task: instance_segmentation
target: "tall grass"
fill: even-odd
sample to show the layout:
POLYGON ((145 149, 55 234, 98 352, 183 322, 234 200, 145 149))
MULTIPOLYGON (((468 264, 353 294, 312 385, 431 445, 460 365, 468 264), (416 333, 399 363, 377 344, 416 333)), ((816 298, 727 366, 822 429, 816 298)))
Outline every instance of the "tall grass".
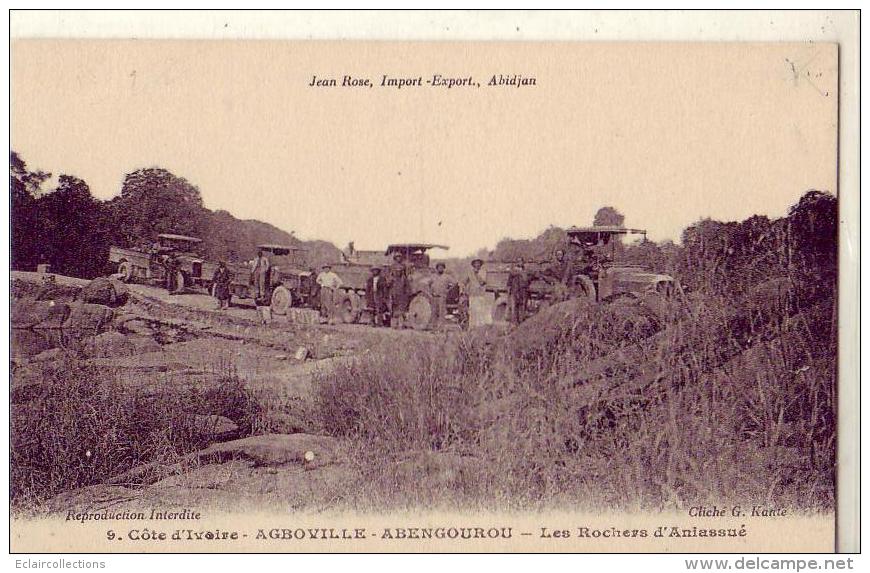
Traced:
POLYGON ((198 416, 214 414, 225 416, 236 422, 242 435, 250 433, 259 423, 261 408, 234 371, 228 369, 218 377, 216 384, 202 388, 173 381, 158 387, 121 383, 112 372, 72 358, 44 366, 38 390, 26 402, 12 404, 11 495, 13 506, 26 509, 62 491, 105 482, 137 466, 154 463, 156 468, 173 463, 182 456, 206 445, 211 438, 211 428, 198 416))
POLYGON ((323 428, 354 443, 353 462, 360 468, 356 504, 392 506, 419 503, 441 506, 504 508, 565 507, 627 509, 679 508, 696 503, 769 503, 796 508, 831 508, 834 501, 834 360, 830 340, 818 341, 823 322, 832 317, 829 304, 818 305, 811 311, 794 313, 771 298, 763 320, 742 320, 755 315, 744 308, 739 321, 727 301, 698 297, 673 304, 658 316, 636 303, 590 306, 575 300, 536 316, 510 336, 487 330, 433 343, 409 344, 318 375, 315 382, 316 406, 323 428), (427 482, 426 467, 402 474, 394 469, 419 451, 445 458, 447 466, 466 459, 458 478, 441 482, 421 500, 419 491, 427 482), (605 365, 578 383, 578 372, 597 362, 605 365))

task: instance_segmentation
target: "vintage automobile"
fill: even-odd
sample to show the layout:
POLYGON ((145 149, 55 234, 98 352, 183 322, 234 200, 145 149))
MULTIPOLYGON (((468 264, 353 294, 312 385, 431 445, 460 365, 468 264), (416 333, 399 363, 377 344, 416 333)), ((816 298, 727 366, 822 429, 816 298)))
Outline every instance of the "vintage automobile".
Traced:
MULTIPOLYGON (((319 290, 315 281, 316 273, 307 266, 306 257, 307 249, 299 247, 275 244, 259 244, 256 249, 267 254, 271 264, 268 278, 270 307, 274 314, 285 315, 291 307, 317 307, 319 290)), ((256 294, 252 278, 253 261, 245 263, 234 262, 227 265, 233 277, 230 287, 231 295, 241 299, 254 299, 256 294)))
MULTIPOLYGON (((552 263, 548 261, 527 261, 525 267, 530 279, 527 311, 534 312, 543 306, 550 304, 559 296, 572 298, 583 297, 592 302, 608 302, 618 298, 628 297, 635 298, 651 294, 662 297, 669 297, 675 290, 675 279, 669 275, 652 272, 640 266, 620 263, 617 237, 632 235, 646 236, 646 230, 614 226, 572 227, 567 229, 568 243, 565 256, 571 261, 572 275, 569 279, 566 290, 558 295, 559 287, 558 282, 548 271, 552 263)), ((488 289, 496 295, 492 311, 493 321, 500 322, 507 319, 508 305, 507 283, 511 267, 516 263, 508 261, 500 263, 487 263, 488 289)))
POLYGON ((581 264, 586 265, 574 277, 574 284, 588 299, 596 301, 607 301, 617 297, 654 293, 669 297, 673 293, 675 286, 675 279, 669 275, 652 272, 642 266, 625 264, 618 261, 617 244, 615 237, 638 234, 646 238, 646 230, 611 226, 572 228, 567 229, 569 241, 581 258, 581 264))
MULTIPOLYGON (((367 307, 365 286, 372 267, 377 266, 385 269, 393 262, 395 253, 402 253, 409 268, 409 276, 411 284, 411 296, 407 319, 409 325, 416 329, 425 329, 431 326, 434 315, 434 304, 429 289, 431 278, 436 272, 432 266, 428 252, 432 249, 448 249, 448 246, 424 243, 401 243, 389 245, 385 251, 354 251, 345 254, 341 262, 333 265, 333 269, 343 281, 341 297, 338 304, 341 321, 348 323, 370 320, 373 309, 367 307)), ((458 288, 454 288, 448 296, 447 303, 447 311, 449 316, 455 315, 458 309, 459 295, 458 288)))
POLYGON ((109 247, 109 262, 114 268, 116 276, 125 282, 137 282, 163 285, 167 284, 166 275, 170 268, 177 274, 175 281, 175 292, 181 292, 187 287, 199 286, 208 288, 211 280, 211 273, 203 271, 204 260, 196 251, 202 239, 176 234, 159 234, 156 241, 149 245, 141 245, 133 248, 109 247))

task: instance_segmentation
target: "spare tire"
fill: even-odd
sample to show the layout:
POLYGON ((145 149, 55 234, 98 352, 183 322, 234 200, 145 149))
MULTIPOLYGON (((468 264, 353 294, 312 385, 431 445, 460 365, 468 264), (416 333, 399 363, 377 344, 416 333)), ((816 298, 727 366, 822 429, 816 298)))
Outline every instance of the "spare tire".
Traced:
POLYGON ((278 285, 273 291, 271 298, 271 308, 273 313, 277 315, 286 315, 288 311, 292 306, 293 302, 293 296, 291 291, 283 285, 278 285))
POLYGON ((425 292, 421 292, 414 296, 410 303, 407 315, 407 321, 415 330, 425 330, 431 328, 434 317, 434 303, 430 295, 425 292))
POLYGON ((181 294, 185 292, 186 282, 186 278, 184 272, 180 271, 175 271, 175 288, 171 294, 181 294))
POLYGON ((509 315, 509 305, 508 303, 509 299, 507 295, 501 295, 496 300, 492 309, 492 321, 500 323, 508 321, 509 315))
POLYGON ((594 303, 597 299, 597 294, 595 285, 591 278, 585 275, 577 275, 574 280, 574 284, 578 286, 581 298, 585 298, 594 303))
POLYGON ((357 322, 360 316, 361 310, 361 300, 358 294, 353 291, 348 291, 341 295, 337 304, 338 315, 342 322, 348 324, 352 324, 357 322))
POLYGON ((133 277, 133 266, 131 262, 127 261, 122 261, 118 267, 118 273, 120 280, 126 283, 131 281, 133 277))

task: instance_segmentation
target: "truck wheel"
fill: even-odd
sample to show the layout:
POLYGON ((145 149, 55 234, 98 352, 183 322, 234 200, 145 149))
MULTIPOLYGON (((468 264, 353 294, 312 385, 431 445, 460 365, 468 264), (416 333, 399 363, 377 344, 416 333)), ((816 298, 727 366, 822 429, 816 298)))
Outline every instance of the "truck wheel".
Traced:
POLYGON ((185 274, 181 271, 177 271, 175 279, 175 290, 172 292, 175 294, 182 294, 185 290, 185 274))
POLYGON ((591 278, 585 275, 580 275, 575 278, 575 282, 580 288, 583 297, 594 303, 597 299, 597 295, 595 286, 591 278))
POLYGON ((122 282, 127 283, 131 281, 133 277, 133 268, 132 264, 128 261, 124 261, 119 264, 118 269, 118 273, 122 282))
POLYGON ((655 292, 667 299, 672 297, 674 293, 674 286, 672 282, 665 281, 661 281, 656 284, 655 288, 655 292))
POLYGON ((271 297, 271 308, 273 313, 279 315, 285 315, 292 306, 293 298, 291 291, 284 286, 277 286, 274 290, 271 297))
POLYGON ((407 319, 413 329, 420 330, 424 330, 430 328, 434 315, 434 305, 429 294, 421 292, 414 296, 410 303, 407 315, 407 319))
POLYGON ((492 318, 493 322, 506 322, 508 319, 509 306, 508 305, 508 297, 503 295, 498 298, 495 302, 492 309, 492 318))
POLYGON ((351 291, 344 294, 339 300, 338 306, 339 316, 342 322, 348 324, 352 324, 358 321, 361 311, 361 301, 359 295, 352 291, 351 291))

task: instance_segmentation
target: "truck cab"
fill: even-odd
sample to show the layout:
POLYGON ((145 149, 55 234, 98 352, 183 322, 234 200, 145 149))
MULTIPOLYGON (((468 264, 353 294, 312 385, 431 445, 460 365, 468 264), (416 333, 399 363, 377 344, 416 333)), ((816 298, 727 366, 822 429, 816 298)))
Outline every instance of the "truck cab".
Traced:
POLYGON ((634 229, 617 226, 570 227, 567 231, 570 246, 574 247, 572 255, 579 267, 574 286, 590 299, 602 301, 625 295, 631 296, 649 292, 670 295, 674 287, 674 278, 668 275, 652 272, 647 268, 637 265, 629 265, 618 262, 619 254, 617 246, 622 236, 640 235, 645 242, 647 231, 643 229, 634 229))

